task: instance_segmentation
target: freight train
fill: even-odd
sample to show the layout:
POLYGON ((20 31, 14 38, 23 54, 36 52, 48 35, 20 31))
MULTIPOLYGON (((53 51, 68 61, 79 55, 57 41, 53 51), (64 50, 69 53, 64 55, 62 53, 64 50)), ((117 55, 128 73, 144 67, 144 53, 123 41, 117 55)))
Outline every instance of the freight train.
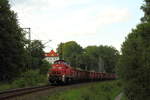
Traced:
POLYGON ((107 73, 97 72, 89 71, 81 70, 71 67, 70 64, 69 65, 66 61, 62 60, 58 60, 53 63, 55 64, 52 64, 52 68, 49 68, 48 75, 48 81, 52 84, 62 84, 60 83, 66 84, 75 82, 88 81, 92 81, 107 80, 111 80, 116 78, 116 75, 114 74, 107 73))

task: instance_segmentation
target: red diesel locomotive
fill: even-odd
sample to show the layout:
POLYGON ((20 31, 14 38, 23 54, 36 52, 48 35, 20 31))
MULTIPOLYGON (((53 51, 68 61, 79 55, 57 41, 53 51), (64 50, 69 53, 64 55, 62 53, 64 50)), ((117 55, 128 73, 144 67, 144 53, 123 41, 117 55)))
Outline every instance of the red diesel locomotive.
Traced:
POLYGON ((63 60, 58 60, 53 63, 55 64, 52 64, 52 68, 49 69, 48 74, 48 78, 49 82, 53 84, 68 83, 83 81, 89 81, 104 80, 109 80, 114 79, 117 77, 115 76, 117 75, 113 74, 98 72, 85 71, 77 69, 76 69, 72 67, 66 62, 63 60))

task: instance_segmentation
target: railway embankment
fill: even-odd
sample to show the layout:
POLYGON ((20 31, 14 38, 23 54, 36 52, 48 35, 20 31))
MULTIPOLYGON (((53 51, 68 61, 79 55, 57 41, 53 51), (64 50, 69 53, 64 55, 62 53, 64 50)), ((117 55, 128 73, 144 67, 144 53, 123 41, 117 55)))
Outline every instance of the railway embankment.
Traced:
POLYGON ((28 100, 26 99, 35 100, 115 100, 115 98, 122 90, 121 85, 119 81, 113 80, 115 81, 106 81, 96 82, 88 83, 76 84, 67 86, 63 86, 58 88, 52 89, 47 90, 36 93, 31 94, 20 97, 16 100, 28 100))
POLYGON ((79 88, 75 88, 68 90, 67 90, 63 92, 58 93, 54 95, 50 96, 46 99, 40 99, 43 100, 114 100, 117 95, 122 91, 121 85, 119 81, 105 81, 103 82, 99 82, 93 83, 86 85, 83 86, 79 88))

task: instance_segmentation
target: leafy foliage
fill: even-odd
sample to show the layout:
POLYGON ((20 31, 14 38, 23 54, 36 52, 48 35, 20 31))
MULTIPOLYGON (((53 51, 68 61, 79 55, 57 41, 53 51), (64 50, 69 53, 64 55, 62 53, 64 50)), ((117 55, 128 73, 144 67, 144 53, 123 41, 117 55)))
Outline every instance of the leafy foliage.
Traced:
POLYGON ((32 69, 40 69, 41 74, 42 73, 47 72, 44 70, 46 70, 49 65, 49 64, 44 61, 43 62, 44 54, 43 47, 44 49, 44 47, 40 40, 35 40, 31 42, 27 39, 25 38, 25 34, 26 34, 19 25, 17 19, 17 15, 11 10, 10 9, 9 1, 7 0, 0 0, 0 81, 10 81, 14 79, 19 76, 23 72, 25 72, 32 69), (45 67, 45 69, 43 68, 41 67, 45 67))
POLYGON ((51 67, 51 64, 48 62, 44 60, 43 59, 42 64, 39 69, 40 70, 40 74, 46 75, 48 71, 48 69, 52 68, 51 67))
POLYGON ((44 50, 43 52, 44 45, 40 42, 42 41, 37 40, 33 40, 35 41, 32 41, 29 48, 30 50, 29 49, 32 58, 31 59, 31 69, 37 69, 41 66, 43 62, 42 61, 44 57, 44 50))
POLYGON ((10 80, 15 77, 19 75, 19 74, 25 67, 24 57, 25 53, 24 46, 24 35, 22 34, 22 30, 19 26, 17 21, 17 17, 15 13, 14 12, 10 10, 10 5, 8 4, 8 0, 0 0, 0 56, 1 60, 0 61, 0 81, 5 81, 10 80))
POLYGON ((80 55, 82 52, 83 51, 81 46, 74 41, 68 41, 70 42, 62 43, 61 43, 57 49, 57 52, 60 54, 62 54, 62 58, 71 63, 71 65, 76 67, 77 65, 77 63, 76 63, 78 59, 77 60, 79 54, 80 55))
POLYGON ((91 70, 103 72, 107 72, 114 73, 115 71, 115 67, 119 56, 119 52, 113 47, 105 46, 89 46, 83 49, 82 48, 82 47, 75 42, 73 41, 69 41, 71 42, 61 43, 57 49, 57 52, 60 54, 62 54, 62 56, 66 61, 70 62, 73 67, 77 67, 86 70, 91 70))
POLYGON ((13 88, 19 88, 23 87, 36 86, 42 84, 46 83, 45 84, 47 83, 46 75, 41 75, 39 72, 39 70, 30 70, 22 74, 20 78, 19 78, 14 81, 13 82, 12 84, 13 88))
POLYGON ((16 88, 20 88, 27 87, 36 86, 48 84, 47 81, 46 73, 44 74, 40 74, 40 71, 38 70, 28 70, 28 71, 21 74, 20 77, 16 78, 14 81, 7 83, 3 84, 5 83, 0 83, 0 91, 2 91, 16 88))
POLYGON ((142 22, 138 25, 137 25, 136 29, 133 29, 131 33, 128 36, 122 46, 122 54, 120 58, 118 68, 118 72, 122 80, 124 88, 125 95, 127 96, 128 100, 150 100, 150 95, 149 97, 150 89, 150 85, 149 87, 150 81, 150 51, 149 53, 150 49, 150 21, 149 19, 150 15, 149 10, 150 12, 150 0, 145 0, 146 3, 142 8, 145 13, 145 15, 142 19, 142 22))
POLYGON ((144 0, 145 2, 146 3, 142 6, 141 7, 141 8, 144 12, 144 17, 142 18, 141 19, 142 22, 149 22, 150 20, 150 0, 144 0))
POLYGON ((92 68, 89 69, 95 68, 93 69, 101 72, 105 72, 114 73, 115 71, 116 64, 118 60, 119 54, 119 53, 114 47, 104 46, 100 45, 102 46, 96 47, 98 46, 87 46, 89 47, 85 48, 85 52, 88 56, 89 54, 89 60, 91 61, 87 61, 91 63, 87 64, 92 68))

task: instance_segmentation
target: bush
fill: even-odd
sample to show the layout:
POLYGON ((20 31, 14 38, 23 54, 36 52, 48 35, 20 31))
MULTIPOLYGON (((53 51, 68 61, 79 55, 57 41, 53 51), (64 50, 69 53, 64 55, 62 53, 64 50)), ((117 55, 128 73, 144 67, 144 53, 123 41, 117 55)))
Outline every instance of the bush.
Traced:
POLYGON ((92 83, 88 85, 86 85, 83 87, 72 89, 66 90, 68 91, 61 92, 51 96, 49 96, 49 100, 114 100, 114 99, 121 91, 122 89, 119 85, 118 87, 119 82, 118 84, 119 81, 110 81, 108 82, 92 83))
POLYGON ((124 93, 127 98, 127 100, 150 100, 150 94, 149 96, 150 90, 150 50, 150 33, 150 5, 149 7, 150 0, 144 0, 145 2, 145 4, 141 7, 144 12, 144 16, 141 21, 141 23, 137 25, 135 29, 133 29, 131 33, 127 36, 125 41, 122 45, 121 51, 122 53, 118 66, 118 73, 122 81, 124 90, 124 93))
POLYGON ((42 64, 40 67, 40 74, 47 74, 49 68, 51 68, 51 64, 48 62, 44 60, 43 59, 42 64))
POLYGON ((13 89, 14 88, 18 88, 19 86, 19 88, 23 87, 36 86, 42 84, 46 84, 47 83, 46 76, 47 75, 41 75, 39 72, 39 70, 31 70, 27 72, 26 72, 21 75, 21 78, 19 78, 12 82, 13 89))
POLYGON ((0 91, 6 90, 11 88, 9 84, 8 86, 8 83, 0 83, 0 91))

